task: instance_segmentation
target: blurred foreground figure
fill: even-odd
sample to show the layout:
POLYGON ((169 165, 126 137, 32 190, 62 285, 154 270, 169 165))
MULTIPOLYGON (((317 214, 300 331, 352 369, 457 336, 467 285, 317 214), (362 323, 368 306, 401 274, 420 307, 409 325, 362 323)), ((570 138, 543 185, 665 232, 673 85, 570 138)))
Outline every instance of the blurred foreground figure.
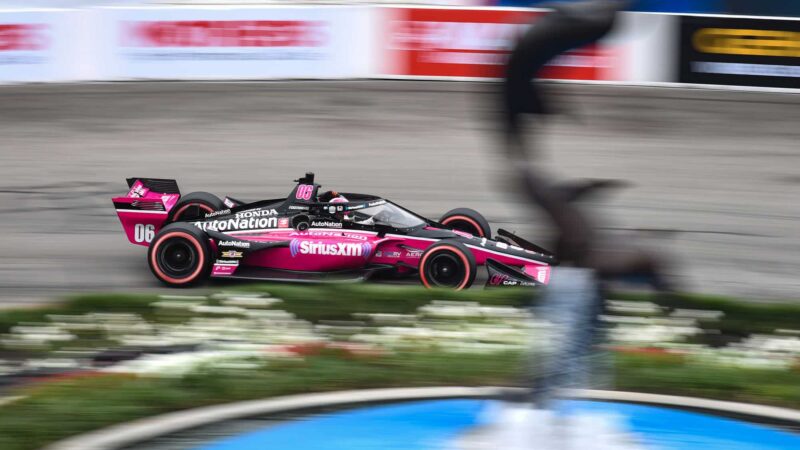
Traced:
POLYGON ((610 182, 557 183, 529 161, 534 145, 527 145, 523 120, 527 114, 540 119, 551 113, 547 100, 533 79, 544 65, 559 54, 597 41, 612 29, 616 15, 627 3, 615 0, 593 0, 554 6, 554 10, 536 21, 521 38, 509 59, 503 91, 503 123, 504 151, 522 196, 545 212, 557 231, 556 252, 563 266, 555 270, 550 285, 546 288, 537 315, 553 325, 550 351, 532 367, 531 387, 523 402, 502 402, 487 413, 489 425, 464 444, 465 448, 574 449, 641 449, 612 418, 593 415, 567 416, 559 414, 553 400, 564 388, 585 388, 591 385, 593 351, 598 328, 597 319, 603 304, 602 285, 604 281, 631 276, 647 279, 656 290, 668 289, 659 270, 660 262, 653 256, 633 249, 616 246, 614 252, 605 251, 586 214, 575 206, 575 200, 598 188, 608 186, 610 182))
POLYGON ((590 368, 597 331, 597 318, 602 309, 603 301, 601 290, 604 282, 629 278, 645 280, 658 292, 672 291, 662 272, 663 262, 653 254, 642 251, 626 242, 609 243, 596 233, 590 217, 575 205, 575 201, 598 189, 616 185, 613 181, 589 181, 557 183, 532 163, 536 143, 527 143, 524 118, 529 115, 541 120, 553 112, 535 77, 545 64, 560 54, 598 41, 612 29, 617 14, 628 2, 618 0, 593 0, 554 5, 554 10, 535 22, 520 39, 509 58, 502 98, 504 150, 522 196, 542 210, 553 223, 557 233, 556 254, 564 267, 558 269, 547 289, 538 315, 554 325, 556 335, 550 355, 537 364, 529 400, 541 407, 546 407, 556 391, 563 388, 586 388, 591 386, 590 368))
POLYGON ((557 183, 528 161, 534 146, 526 143, 524 121, 526 113, 540 118, 550 113, 549 103, 533 78, 547 62, 564 52, 596 42, 611 30, 617 13, 626 3, 614 0, 594 0, 555 6, 554 10, 531 26, 514 48, 509 59, 503 93, 505 151, 522 196, 543 210, 552 221, 557 233, 556 253, 563 266, 556 271, 546 291, 538 315, 553 325, 555 334, 549 354, 530 371, 535 374, 531 384, 530 401, 541 407, 546 407, 557 389, 590 387, 590 368, 598 327, 596 321, 604 303, 599 284, 609 277, 652 271, 647 258, 636 252, 620 251, 613 257, 602 255, 590 219, 575 206, 575 200, 602 185, 598 182, 557 183))
MULTIPOLYGON (((535 153, 525 140, 524 117, 528 114, 540 118, 551 112, 547 101, 534 78, 546 63, 562 53, 597 41, 611 30, 617 13, 625 4, 619 1, 595 0, 584 2, 555 5, 554 10, 531 26, 519 41, 509 57, 503 93, 505 151, 523 197, 543 210, 552 221, 557 234, 556 253, 562 265, 575 267, 568 269, 563 267, 556 270, 549 286, 545 291, 539 316, 553 325, 555 335, 548 355, 540 359, 531 370, 534 375, 528 400, 545 409, 558 389, 590 387, 590 371, 597 328, 596 319, 602 307, 603 300, 599 289, 597 277, 608 276, 608 266, 595 264, 597 259, 593 228, 588 217, 575 207, 575 200, 597 187, 595 182, 575 184, 557 184, 527 160, 535 153)), ((639 270, 638 265, 620 261, 611 265, 626 266, 624 271, 639 270)))

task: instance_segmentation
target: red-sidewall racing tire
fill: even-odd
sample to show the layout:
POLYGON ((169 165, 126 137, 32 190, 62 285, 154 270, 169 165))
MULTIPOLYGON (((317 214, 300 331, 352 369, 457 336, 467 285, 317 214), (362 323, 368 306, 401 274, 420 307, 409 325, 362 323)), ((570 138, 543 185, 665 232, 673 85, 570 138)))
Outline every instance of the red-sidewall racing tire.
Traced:
POLYGON ((222 200, 213 194, 206 192, 192 192, 180 198, 176 205, 171 209, 168 218, 168 223, 183 221, 188 221, 198 219, 203 219, 206 214, 226 208, 222 200))
POLYGON ((161 281, 170 286, 179 287, 190 286, 206 279, 210 272, 212 257, 207 235, 193 225, 186 223, 174 223, 168 225, 158 232, 150 244, 148 251, 148 263, 153 274, 161 281))
POLYGON ((466 232, 479 237, 491 238, 491 228, 487 220, 478 212, 472 209, 466 208, 457 208, 447 212, 440 218, 439 223, 459 231, 466 232))
POLYGON ((477 266, 474 256, 466 246, 456 240, 445 240, 432 245, 424 252, 420 260, 419 269, 419 277, 422 284, 427 288, 447 288, 457 290, 469 288, 472 284, 476 276, 477 266))

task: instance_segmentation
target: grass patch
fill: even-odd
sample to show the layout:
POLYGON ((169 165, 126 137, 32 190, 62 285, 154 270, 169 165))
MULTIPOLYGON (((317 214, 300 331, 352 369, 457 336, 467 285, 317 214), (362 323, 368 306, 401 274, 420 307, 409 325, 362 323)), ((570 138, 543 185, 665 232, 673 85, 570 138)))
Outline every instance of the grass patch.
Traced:
POLYGON ((410 314, 434 300, 448 300, 480 303, 484 305, 524 306, 532 301, 530 291, 512 289, 503 291, 481 290, 456 291, 448 290, 431 290, 420 287, 366 284, 362 285, 346 284, 318 285, 303 286, 274 284, 247 286, 247 292, 266 292, 285 301, 275 307, 295 314, 299 318, 315 322, 322 320, 344 320, 351 319, 353 313, 387 313, 410 314))
POLYGON ((725 316, 718 320, 699 321, 703 328, 719 330, 724 334, 744 336, 754 333, 771 333, 780 328, 787 329, 800 329, 800 302, 791 303, 787 302, 778 303, 756 302, 720 296, 696 294, 683 294, 672 296, 668 299, 658 298, 651 294, 625 293, 617 293, 609 298, 633 301, 650 301, 675 308, 722 311, 725 316))
MULTIPOLYGON (((268 293, 285 301, 274 306, 294 314, 299 318, 313 322, 321 320, 350 320, 353 313, 393 313, 410 314, 433 300, 471 301, 487 305, 523 306, 533 301, 529 291, 512 289, 504 290, 472 290, 460 292, 448 290, 431 290, 420 287, 386 285, 350 284, 289 285, 283 284, 238 285, 232 292, 255 293, 268 293)), ((152 304, 160 300, 159 296, 150 294, 125 294, 110 293, 79 295, 70 297, 60 304, 40 309, 0 310, 0 333, 7 333, 15 324, 46 321, 49 314, 83 314, 95 312, 114 313, 136 313, 149 320, 155 318, 156 309, 152 304)), ((183 291, 175 291, 175 295, 187 294, 183 291)))
POLYGON ((616 389, 626 391, 646 392, 662 394, 700 397, 731 401, 748 402, 800 409, 800 371, 762 369, 746 368, 706 364, 674 355, 657 355, 617 354, 615 358, 615 369, 616 389))
POLYGON ((41 322, 47 320, 47 316, 51 314, 84 314, 94 312, 115 312, 138 313, 145 316, 152 315, 153 311, 152 303, 160 299, 155 295, 133 294, 123 294, 109 293, 107 294, 92 294, 78 295, 67 298, 64 302, 42 308, 23 309, 17 310, 12 309, 0 310, 0 333, 6 333, 15 325, 22 323, 41 322))
MULTIPOLYGON (((447 290, 431 290, 415 286, 375 284, 328 284, 306 285, 276 284, 238 285, 230 291, 250 293, 268 293, 285 301, 275 307, 293 313, 299 318, 314 322, 321 320, 349 320, 353 313, 394 313, 409 314, 434 300, 470 301, 489 306, 525 306, 536 301, 529 291, 512 289, 455 291, 447 290)), ((676 308, 716 310, 726 313, 722 320, 703 322, 705 328, 718 329, 727 334, 769 333, 778 328, 797 329, 800 325, 800 304, 780 303, 756 303, 734 298, 707 295, 683 294, 663 300, 650 294, 628 293, 616 293, 609 298, 632 301, 651 301, 676 308)), ((148 319, 154 318, 155 309, 151 304, 159 300, 158 295, 109 293, 71 296, 60 304, 40 309, 0 310, 0 333, 5 333, 17 323, 45 321, 48 314, 83 314, 93 312, 137 313, 148 319)), ((176 290, 175 295, 186 294, 176 290)))

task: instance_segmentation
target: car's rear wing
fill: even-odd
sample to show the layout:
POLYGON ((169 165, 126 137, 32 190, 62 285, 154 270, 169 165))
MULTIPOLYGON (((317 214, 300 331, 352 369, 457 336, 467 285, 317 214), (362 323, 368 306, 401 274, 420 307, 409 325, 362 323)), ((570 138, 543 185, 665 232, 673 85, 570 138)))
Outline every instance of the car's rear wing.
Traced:
MULTIPOLYGON (((138 185, 150 191, 165 194, 176 194, 180 195, 180 191, 176 180, 172 179, 145 178, 140 177, 126 179, 128 185, 131 190, 138 185)), ((133 194, 129 191, 129 195, 133 194)))
POLYGON ((126 195, 112 198, 115 209, 130 242, 140 245, 148 246, 154 235, 164 224, 168 219, 170 211, 180 199, 180 192, 176 181, 171 179, 141 178, 127 178, 129 190, 126 195))

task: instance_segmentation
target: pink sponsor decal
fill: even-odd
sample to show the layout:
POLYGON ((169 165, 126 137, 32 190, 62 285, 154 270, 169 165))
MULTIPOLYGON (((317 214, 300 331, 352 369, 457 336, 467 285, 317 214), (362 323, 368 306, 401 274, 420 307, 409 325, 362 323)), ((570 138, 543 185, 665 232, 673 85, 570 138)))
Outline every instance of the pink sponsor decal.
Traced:
POLYGON ((351 242, 334 242, 296 239, 292 239, 289 246, 290 253, 293 258, 299 255, 313 255, 326 256, 349 257, 358 257, 369 258, 373 249, 373 245, 368 242, 361 242, 357 243, 351 242))
POLYGON ((233 274, 239 266, 236 264, 227 264, 215 263, 212 270, 212 276, 220 277, 221 276, 229 276, 233 274))
POLYGON ((127 197, 134 198, 142 198, 146 196, 150 191, 150 189, 146 187, 140 180, 137 180, 132 186, 129 192, 128 191, 127 197))
POLYGON ((313 185, 298 185, 296 192, 296 198, 302 200, 310 200, 313 192, 313 185))
POLYGON ((532 276, 539 282, 543 284, 548 284, 550 276, 551 270, 551 266, 529 265, 524 266, 524 272, 532 276))

